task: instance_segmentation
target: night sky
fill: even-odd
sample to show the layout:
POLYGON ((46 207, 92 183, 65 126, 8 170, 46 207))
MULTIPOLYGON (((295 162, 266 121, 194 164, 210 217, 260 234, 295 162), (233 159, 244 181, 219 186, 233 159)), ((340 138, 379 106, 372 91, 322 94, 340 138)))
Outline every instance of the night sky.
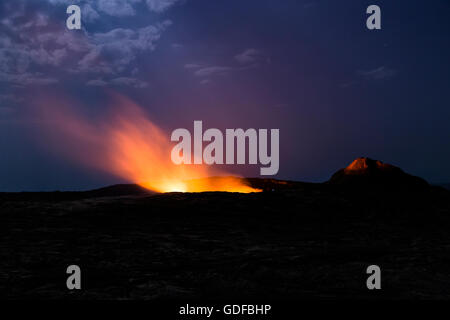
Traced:
MULTIPOLYGON (((324 181, 358 156, 366 156, 399 166, 407 172, 423 177, 432 183, 450 183, 450 2, 446 0, 420 1, 250 0, 94 0, 5 0, 0 3, 0 191, 89 189, 123 181, 115 177, 69 160, 46 147, 47 138, 34 112, 36 101, 43 96, 48 100, 61 95, 75 104, 80 111, 95 120, 108 112, 108 97, 111 92, 120 93, 143 107, 154 122, 168 133, 177 128, 192 129, 194 120, 202 120, 205 128, 280 128, 280 171, 274 178, 317 182, 324 181), (82 9, 82 30, 66 30, 66 9, 69 4, 78 4, 82 9), (382 12, 382 30, 369 31, 366 27, 366 8, 372 4, 380 5, 382 12)), ((230 172, 247 176, 258 176, 260 165, 228 168, 230 172)))

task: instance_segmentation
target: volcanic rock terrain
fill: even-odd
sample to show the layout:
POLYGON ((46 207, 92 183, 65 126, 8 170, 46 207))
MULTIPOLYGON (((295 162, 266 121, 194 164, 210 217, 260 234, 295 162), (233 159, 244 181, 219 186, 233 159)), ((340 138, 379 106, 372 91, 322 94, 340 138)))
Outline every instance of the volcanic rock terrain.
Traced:
POLYGON ((360 298, 364 299, 383 298, 450 298, 450 192, 440 187, 430 186, 422 179, 410 176, 398 168, 365 158, 359 158, 345 169, 338 171, 327 183, 307 183, 266 179, 248 179, 248 184, 264 192, 245 194, 220 192, 155 194, 135 185, 119 185, 86 192, 0 193, 0 295, 5 298, 76 299, 232 299, 360 298), (366 287, 366 268, 373 264, 380 265, 382 272, 382 291, 369 291, 366 287), (82 271, 82 290, 69 291, 66 287, 66 267, 73 264, 79 265, 82 271))

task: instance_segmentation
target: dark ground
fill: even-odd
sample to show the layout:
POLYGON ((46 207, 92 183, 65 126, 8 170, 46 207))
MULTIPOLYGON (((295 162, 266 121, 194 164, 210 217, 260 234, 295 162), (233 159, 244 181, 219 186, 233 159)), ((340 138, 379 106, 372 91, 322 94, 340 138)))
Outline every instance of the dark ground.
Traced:
POLYGON ((292 183, 252 179, 252 184, 273 191, 254 194, 212 193, 190 193, 152 194, 144 192, 138 187, 123 185, 90 192, 74 193, 32 193, 0 194, 0 295, 5 298, 144 299, 227 299, 266 298, 270 299, 323 298, 450 298, 450 193, 442 188, 433 187, 414 191, 320 184, 292 183), (382 290, 375 292, 366 289, 366 267, 372 264, 380 265, 382 272, 382 290), (66 267, 72 264, 80 265, 82 272, 82 290, 66 290, 66 267))

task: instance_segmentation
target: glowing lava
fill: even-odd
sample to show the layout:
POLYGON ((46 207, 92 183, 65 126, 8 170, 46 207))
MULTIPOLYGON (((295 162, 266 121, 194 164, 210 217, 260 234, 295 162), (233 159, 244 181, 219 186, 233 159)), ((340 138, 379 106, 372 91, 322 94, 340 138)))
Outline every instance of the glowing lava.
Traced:
POLYGON ((233 192, 245 193, 258 192, 262 191, 259 189, 252 188, 245 179, 237 177, 228 176, 226 177, 211 177, 181 181, 170 181, 151 183, 140 183, 140 185, 148 189, 155 190, 155 184, 161 192, 205 192, 210 191, 233 192))
POLYGON ((70 160, 105 171, 133 183, 137 183, 145 188, 159 192, 189 192, 220 191, 248 193, 262 191, 251 187, 245 179, 234 177, 220 177, 225 174, 214 169, 208 165, 177 165, 173 164, 170 157, 172 145, 170 136, 153 123, 140 107, 128 99, 114 94, 114 104, 110 109, 114 111, 99 121, 91 120, 76 113, 74 107, 69 106, 67 99, 40 101, 40 117, 41 123, 49 134, 47 142, 59 153, 66 155, 70 160), (212 178, 206 178, 212 176, 220 176, 212 178))

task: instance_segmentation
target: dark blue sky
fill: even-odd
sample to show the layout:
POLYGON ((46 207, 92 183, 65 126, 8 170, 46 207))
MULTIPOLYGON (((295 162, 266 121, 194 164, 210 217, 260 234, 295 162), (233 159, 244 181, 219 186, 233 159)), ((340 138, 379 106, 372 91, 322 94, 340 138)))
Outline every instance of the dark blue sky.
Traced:
MULTIPOLYGON (((450 63, 450 2, 444 0, 422 1, 390 1, 260 0, 256 1, 166 0, 40 0, 7 0, 0 3, 0 191, 71 189, 84 189, 119 182, 116 178, 70 161, 45 147, 45 137, 39 135, 41 123, 35 119, 33 110, 37 96, 44 95, 49 99, 58 93, 75 102, 79 110, 95 120, 108 111, 107 94, 112 91, 120 93, 141 105, 158 125, 168 132, 180 127, 191 129, 194 120, 203 120, 204 127, 233 128, 280 128, 280 170, 276 178, 310 181, 325 181, 335 171, 359 156, 367 156, 400 166, 406 171, 435 183, 450 182, 450 63), (82 30, 66 30, 66 6, 73 3, 82 6, 82 30), (366 7, 372 4, 380 5, 382 12, 382 30, 370 31, 365 27, 366 7)), ((252 168, 230 168, 232 172, 253 176, 259 173, 259 165, 252 168)))

